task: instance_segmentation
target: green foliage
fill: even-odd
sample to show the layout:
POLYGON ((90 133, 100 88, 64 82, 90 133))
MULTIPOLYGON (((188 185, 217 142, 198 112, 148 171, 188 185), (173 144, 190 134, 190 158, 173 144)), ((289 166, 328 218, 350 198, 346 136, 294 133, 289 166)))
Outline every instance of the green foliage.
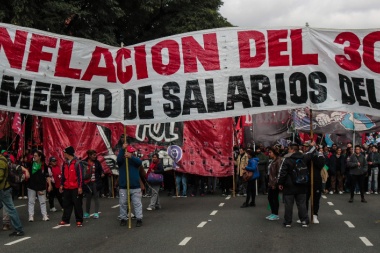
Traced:
POLYGON ((39 29, 55 33, 91 39, 110 45, 119 45, 121 41, 128 45, 162 37, 192 31, 222 27, 232 25, 218 13, 219 7, 224 3, 220 0, 117 0, 3 0, 0 6, 0 22, 39 29))

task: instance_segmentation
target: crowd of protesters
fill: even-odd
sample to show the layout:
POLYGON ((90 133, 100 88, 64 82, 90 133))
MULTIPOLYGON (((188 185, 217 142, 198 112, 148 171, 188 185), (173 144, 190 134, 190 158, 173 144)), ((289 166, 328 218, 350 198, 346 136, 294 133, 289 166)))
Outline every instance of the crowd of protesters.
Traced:
MULTIPOLYGON (((139 158, 135 155, 137 150, 125 143, 118 153, 117 161, 119 172, 115 186, 118 191, 114 194, 119 198, 120 210, 120 225, 125 226, 130 214, 137 219, 136 227, 142 226, 143 211, 141 197, 151 197, 150 205, 145 209, 149 211, 162 209, 158 192, 165 190, 173 197, 202 196, 215 193, 219 186, 223 196, 230 195, 246 197, 241 208, 256 207, 255 199, 257 194, 267 195, 271 213, 265 218, 272 221, 279 220, 279 194, 282 193, 285 206, 284 227, 291 227, 293 206, 296 201, 299 217, 298 223, 307 228, 311 219, 308 216, 309 201, 311 194, 310 182, 313 182, 314 188, 313 217, 310 217, 314 223, 319 223, 318 213, 321 194, 340 194, 349 193, 348 203, 352 203, 356 194, 360 194, 360 201, 366 204, 365 194, 378 194, 380 156, 378 147, 374 145, 353 147, 351 142, 342 148, 334 144, 330 147, 319 146, 312 142, 301 145, 291 144, 287 147, 275 146, 266 148, 262 145, 249 149, 242 147, 234 148, 235 176, 218 178, 174 172, 173 170, 165 171, 157 154, 152 155, 152 161, 146 174, 139 158), (298 185, 292 181, 292 173, 299 159, 304 161, 310 173, 314 175, 306 184, 298 185), (156 177, 162 180, 154 183, 147 182, 150 173, 163 175, 156 177), (128 184, 134 213, 127 208, 127 190, 128 184), (129 182, 127 182, 126 167, 129 171, 129 182), (125 162, 128 157, 128 167, 125 162)), ((49 221, 48 212, 64 211, 59 225, 64 226, 69 225, 72 212, 74 211, 76 226, 81 227, 85 218, 99 218, 99 197, 104 196, 107 186, 103 184, 105 175, 101 164, 97 159, 97 151, 88 149, 86 159, 77 158, 73 147, 69 146, 62 151, 65 159, 62 166, 58 166, 56 157, 45 158, 44 154, 39 150, 28 152, 18 162, 12 153, 2 149, 2 156, 6 158, 9 164, 25 175, 25 180, 14 187, 4 183, 1 192, 1 206, 5 206, 3 213, 3 230, 10 230, 12 225, 16 231, 10 235, 15 236, 24 235, 21 222, 9 196, 20 199, 28 199, 29 222, 36 220, 35 203, 38 199, 42 221, 49 221), (94 200, 94 214, 90 213, 92 200, 94 200), (86 200, 84 209, 82 200, 85 195, 86 200), (13 187, 13 196, 11 191, 5 191, 13 187), (55 202, 57 198, 59 207, 55 202)), ((4 178, 5 174, 0 174, 4 178)))

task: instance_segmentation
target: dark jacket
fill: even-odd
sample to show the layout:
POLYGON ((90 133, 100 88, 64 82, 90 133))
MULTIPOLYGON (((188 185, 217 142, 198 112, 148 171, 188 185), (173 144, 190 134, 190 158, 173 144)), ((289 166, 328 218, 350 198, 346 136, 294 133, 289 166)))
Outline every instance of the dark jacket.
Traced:
POLYGON ((363 154, 360 153, 358 156, 354 153, 354 154, 350 156, 347 160, 347 166, 349 169, 349 174, 352 175, 362 175, 367 173, 368 169, 368 167, 367 162, 363 154), (358 161, 360 164, 360 166, 358 166, 358 161))
MULTIPOLYGON (((314 153, 316 154, 312 157, 313 165, 313 186, 315 190, 322 190, 322 180, 321 171, 325 165, 326 160, 324 155, 321 153, 314 153)), ((309 162, 308 166, 310 173, 310 177, 311 175, 311 162, 309 162)), ((312 181, 309 181, 309 186, 307 187, 310 187, 310 182, 312 181)))
POLYGON ((328 173, 329 171, 329 175, 335 176, 337 171, 340 171, 342 175, 344 175, 346 168, 346 157, 342 155, 341 154, 339 158, 335 155, 337 154, 333 154, 330 158, 329 161, 329 165, 328 163, 329 168, 328 173))
POLYGON ((303 159, 304 163, 308 164, 312 157, 315 151, 315 147, 311 147, 306 154, 302 154, 301 152, 289 153, 283 158, 285 158, 283 162, 279 173, 279 177, 278 184, 283 186, 283 194, 285 195, 306 194, 307 190, 309 186, 308 184, 302 185, 294 184, 292 179, 293 173, 294 168, 295 170, 296 164, 297 159, 303 159))
MULTIPOLYGON (((102 188, 102 179, 103 169, 101 163, 97 160, 93 161, 94 165, 94 168, 89 168, 88 164, 89 160, 89 158, 87 158, 81 162, 83 166, 86 170, 90 170, 95 169, 95 179, 96 189, 99 190, 102 188)), ((84 177, 84 184, 88 184, 93 183, 91 179, 85 179, 84 177)), ((83 190, 87 192, 89 191, 88 187, 84 187, 83 190)), ((88 171, 88 173, 93 173, 90 171, 88 171)))
MULTIPOLYGON (((128 165, 129 177, 130 189, 139 189, 140 187, 140 180, 139 167, 140 167, 142 163, 140 159, 134 156, 132 156, 132 157, 128 159, 128 165)), ((126 170, 126 158, 124 157, 125 151, 124 149, 120 149, 119 153, 117 157, 117 161, 119 172, 119 188, 122 189, 127 189, 126 170)))
POLYGON ((270 163, 269 168, 269 174, 268 187, 272 188, 273 187, 277 187, 277 184, 279 171, 281 167, 282 162, 282 158, 281 157, 277 157, 275 160, 270 163))
POLYGON ((367 157, 367 162, 372 162, 372 165, 368 164, 368 168, 370 169, 374 168, 379 167, 380 163, 380 154, 377 152, 373 153, 375 152, 370 152, 367 157))
POLYGON ((269 160, 267 156, 261 152, 256 155, 256 158, 257 156, 259 162, 258 163, 258 167, 259 171, 266 173, 267 172, 268 164, 269 160))
POLYGON ((41 169, 32 174, 32 171, 33 163, 31 163, 28 169, 30 174, 30 177, 27 182, 27 188, 31 189, 35 191, 42 191, 46 190, 47 186, 47 179, 49 176, 48 170, 48 166, 43 162, 42 161, 41 168, 41 169))

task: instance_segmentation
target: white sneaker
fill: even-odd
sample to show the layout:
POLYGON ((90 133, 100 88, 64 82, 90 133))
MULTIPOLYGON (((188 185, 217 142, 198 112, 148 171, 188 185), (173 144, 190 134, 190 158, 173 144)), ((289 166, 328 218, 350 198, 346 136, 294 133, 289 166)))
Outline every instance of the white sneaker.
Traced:
POLYGON ((319 224, 318 216, 317 215, 313 215, 313 223, 315 224, 319 224))
POLYGON ((300 224, 301 224, 301 220, 297 220, 297 223, 300 224))
POLYGON ((58 210, 54 207, 49 210, 52 212, 56 212, 58 210))
POLYGON ((24 196, 23 199, 28 199, 28 197, 26 196, 24 196))
POLYGON ((21 196, 17 198, 20 200, 24 198, 21 196))
POLYGON ((152 211, 153 209, 150 207, 147 208, 148 211, 152 211))
POLYGON ((34 220, 34 218, 31 214, 29 217, 29 222, 33 222, 34 220))
POLYGON ((379 193, 376 191, 373 193, 376 195, 379 193))
POLYGON ((339 194, 343 194, 343 191, 339 191, 339 194))
POLYGON ((371 193, 367 191, 367 192, 364 193, 368 195, 371 193))
POLYGON ((43 216, 43 219, 41 220, 45 221, 49 221, 49 217, 47 215, 43 216))
POLYGON ((329 194, 333 195, 335 193, 332 191, 330 191, 329 194))

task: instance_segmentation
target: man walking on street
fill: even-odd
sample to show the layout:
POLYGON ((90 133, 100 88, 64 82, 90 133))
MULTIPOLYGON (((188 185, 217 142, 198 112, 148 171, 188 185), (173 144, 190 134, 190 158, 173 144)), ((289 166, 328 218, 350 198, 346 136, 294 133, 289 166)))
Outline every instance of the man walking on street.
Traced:
POLYGON ((367 174, 368 167, 367 162, 364 156, 361 152, 361 147, 360 145, 356 145, 354 154, 350 156, 347 160, 347 168, 348 168, 351 179, 351 196, 349 200, 349 204, 353 202, 355 187, 358 182, 361 196, 361 202, 366 203, 368 203, 367 202, 364 197, 364 179, 366 172, 367 174))
POLYGON ((294 174, 297 167, 297 163, 301 161, 306 165, 312 158, 313 153, 315 150, 315 142, 312 142, 309 150, 306 154, 302 154, 299 150, 298 144, 291 144, 289 147, 288 154, 284 156, 284 160, 279 173, 279 179, 278 181, 279 189, 283 191, 283 197, 285 204, 284 226, 290 229, 291 225, 293 216, 293 209, 294 201, 296 201, 298 211, 298 215, 302 225, 302 227, 309 227, 309 219, 307 211, 306 202, 306 198, 308 183, 301 184, 296 182, 295 174, 294 174))

